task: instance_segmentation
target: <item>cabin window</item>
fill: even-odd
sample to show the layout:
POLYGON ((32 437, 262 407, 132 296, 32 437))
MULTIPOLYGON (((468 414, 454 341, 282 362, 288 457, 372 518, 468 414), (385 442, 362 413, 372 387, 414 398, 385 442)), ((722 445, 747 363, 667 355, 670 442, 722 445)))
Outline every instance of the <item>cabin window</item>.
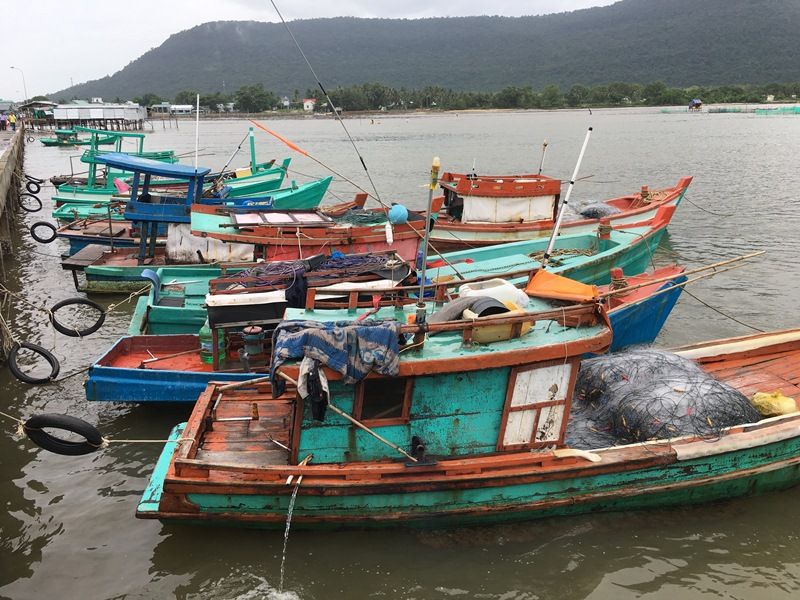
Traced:
POLYGON ((365 378, 356 388, 355 418, 367 424, 378 425, 402 424, 408 422, 412 387, 412 378, 385 377, 365 378))
POLYGON ((561 444, 563 440, 578 364, 575 360, 567 363, 562 362, 513 369, 510 378, 497 447, 500 450, 531 448, 561 444))

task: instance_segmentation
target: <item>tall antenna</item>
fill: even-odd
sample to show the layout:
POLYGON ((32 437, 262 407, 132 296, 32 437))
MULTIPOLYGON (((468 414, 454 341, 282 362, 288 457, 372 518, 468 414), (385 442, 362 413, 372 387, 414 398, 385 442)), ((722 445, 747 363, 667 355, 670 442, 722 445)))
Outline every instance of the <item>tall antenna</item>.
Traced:
POLYGON ((356 153, 360 161, 370 183, 375 193, 376 200, 382 205, 386 207, 381 198, 364 160, 347 128, 344 123, 310 62, 303 51, 277 6, 274 0, 270 0, 272 5, 303 58, 316 81, 337 121, 340 123, 356 153))

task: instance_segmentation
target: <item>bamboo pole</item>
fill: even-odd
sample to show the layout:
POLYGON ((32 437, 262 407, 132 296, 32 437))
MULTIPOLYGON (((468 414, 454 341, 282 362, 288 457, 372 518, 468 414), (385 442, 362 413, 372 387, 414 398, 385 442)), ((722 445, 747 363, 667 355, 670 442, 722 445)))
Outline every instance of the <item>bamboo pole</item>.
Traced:
MULTIPOLYGON (((729 259, 691 270, 685 272, 681 274, 685 276, 691 275, 737 262, 745 260, 765 254, 767 251, 758 251, 752 253, 729 259)), ((624 294, 654 284, 672 280, 677 276, 675 275, 671 276, 667 276, 636 285, 609 291, 599 296, 600 298, 604 298, 615 295, 624 294)))

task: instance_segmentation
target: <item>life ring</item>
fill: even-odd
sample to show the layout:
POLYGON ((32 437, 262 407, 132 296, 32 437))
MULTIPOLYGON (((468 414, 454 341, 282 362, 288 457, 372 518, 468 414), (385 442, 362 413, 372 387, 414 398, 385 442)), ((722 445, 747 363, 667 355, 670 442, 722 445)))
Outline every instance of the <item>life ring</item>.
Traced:
POLYGON ((29 193, 34 195, 38 194, 41 190, 41 184, 38 182, 32 180, 28 180, 26 184, 26 189, 29 193))
POLYGON ((62 455, 73 456, 85 455, 94 452, 103 446, 103 438, 99 431, 92 425, 78 418, 61 414, 41 414, 29 418, 24 424, 24 430, 29 439, 42 448, 51 452, 62 455), (44 428, 65 430, 83 437, 84 441, 75 441, 65 440, 48 433, 44 428))
POLYGON ((21 193, 19 196, 19 205, 25 212, 34 213, 40 211, 43 206, 42 201, 33 193, 21 193))
POLYGON ((55 356, 43 347, 27 342, 15 342, 12 346, 7 361, 9 369, 16 378, 24 383, 33 384, 47 383, 53 380, 58 376, 60 369, 59 363, 55 356), (17 356, 20 349, 26 349, 40 355, 47 361, 51 368, 50 374, 46 377, 33 377, 22 372, 17 363, 17 356))
POLYGON ((31 225, 30 230, 30 234, 33 239, 38 242, 45 244, 53 242, 57 236, 57 230, 55 226, 48 222, 40 221, 31 225), (39 236, 36 232, 37 227, 44 227, 48 229, 52 232, 51 236, 46 238, 39 236))
POLYGON ((58 332, 71 337, 84 337, 90 335, 98 330, 104 323, 106 316, 106 311, 102 306, 95 302, 86 298, 71 298, 57 303, 50 309, 50 320, 53 326, 58 332), (72 305, 86 305, 100 312, 98 320, 92 325, 84 329, 77 329, 68 327, 58 322, 55 314, 59 309, 72 305))

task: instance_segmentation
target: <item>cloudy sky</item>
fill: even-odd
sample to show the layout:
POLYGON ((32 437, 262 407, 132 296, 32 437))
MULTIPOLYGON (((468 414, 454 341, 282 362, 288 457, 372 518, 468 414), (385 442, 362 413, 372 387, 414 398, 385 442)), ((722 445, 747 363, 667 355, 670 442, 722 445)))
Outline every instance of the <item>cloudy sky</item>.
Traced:
MULTIPOLYGON (((172 34, 205 22, 220 20, 245 20, 278 21, 277 16, 269 0, 139 0, 135 2, 116 0, 30 0, 15 5, 13 12, 4 11, 2 30, 0 34, 0 54, 8 64, 0 66, 0 99, 20 99, 24 97, 23 75, 29 96, 53 92, 78 83, 112 74, 150 49, 158 46, 172 34)), ((617 0, 497 0, 487 3, 483 0, 452 0, 438 3, 425 0, 388 1, 384 0, 340 0, 336 3, 317 0, 275 0, 287 20, 307 18, 342 16, 405 18, 491 14, 514 16, 560 12, 611 4, 617 0)))

